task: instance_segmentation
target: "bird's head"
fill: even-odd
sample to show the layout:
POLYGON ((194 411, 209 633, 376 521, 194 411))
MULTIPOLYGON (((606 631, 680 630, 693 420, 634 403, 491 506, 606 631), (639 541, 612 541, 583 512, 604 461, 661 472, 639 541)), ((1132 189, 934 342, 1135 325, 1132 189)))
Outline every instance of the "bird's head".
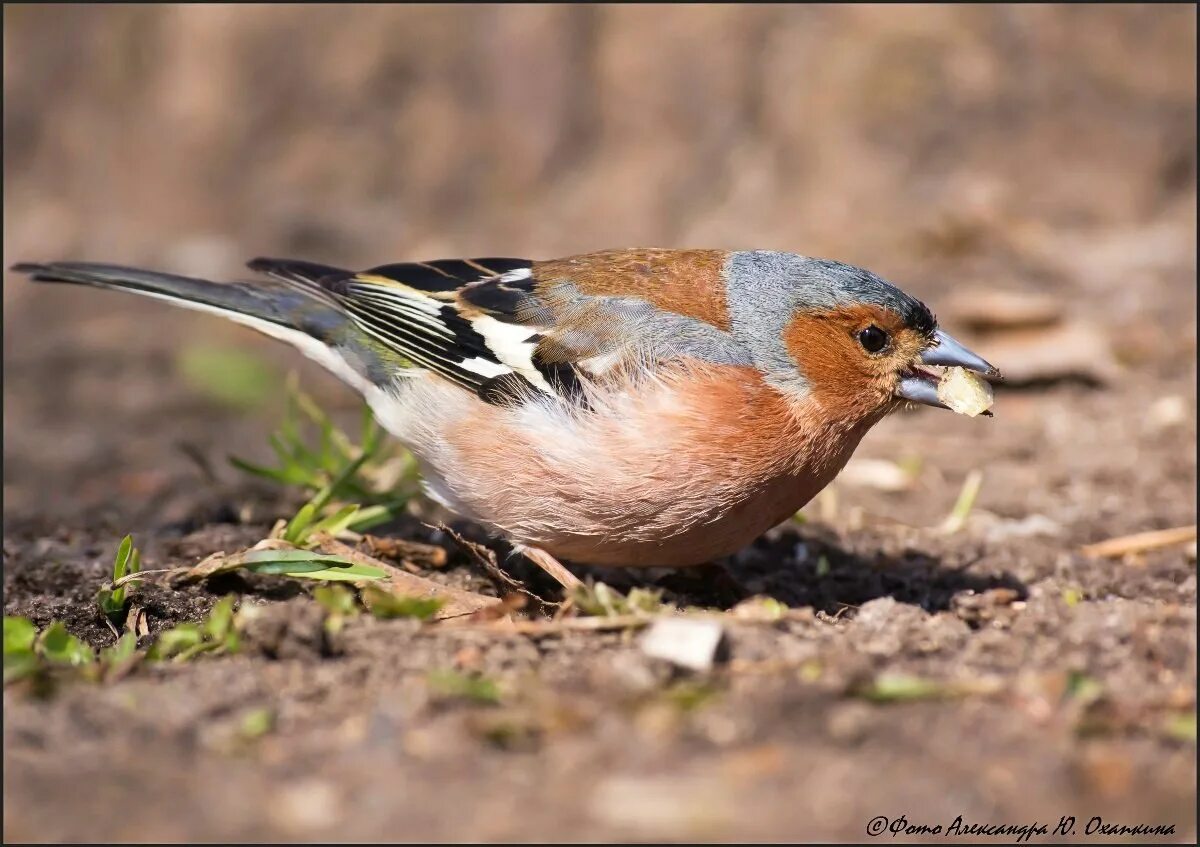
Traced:
POLYGON ((999 377, 999 371, 938 327, 935 316, 922 302, 866 270, 832 261, 770 251, 732 253, 728 270, 734 331, 751 349, 757 364, 769 381, 789 395, 818 402, 825 412, 852 421, 875 419, 908 402, 946 408, 936 395, 940 376, 925 369, 929 366, 960 367, 991 377, 999 377))

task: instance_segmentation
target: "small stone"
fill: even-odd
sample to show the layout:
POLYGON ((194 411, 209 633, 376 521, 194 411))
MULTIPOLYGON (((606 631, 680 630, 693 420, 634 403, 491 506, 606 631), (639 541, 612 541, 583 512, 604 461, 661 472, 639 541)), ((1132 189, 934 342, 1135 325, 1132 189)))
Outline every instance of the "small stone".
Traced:
POLYGON ((724 634, 720 622, 711 619, 675 617, 657 619, 641 640, 641 649, 647 656, 664 660, 681 667, 700 672, 711 669, 724 634))
POLYGON ((295 833, 304 833, 316 829, 323 829, 335 826, 341 815, 341 803, 335 789, 329 782, 318 779, 308 779, 284 787, 279 791, 275 802, 267 805, 272 818, 282 828, 295 833))
POLYGON ((1152 429, 1157 431, 1174 427, 1184 423, 1187 419, 1189 407, 1183 397, 1176 395, 1168 395, 1155 400, 1147 409, 1146 418, 1152 429))

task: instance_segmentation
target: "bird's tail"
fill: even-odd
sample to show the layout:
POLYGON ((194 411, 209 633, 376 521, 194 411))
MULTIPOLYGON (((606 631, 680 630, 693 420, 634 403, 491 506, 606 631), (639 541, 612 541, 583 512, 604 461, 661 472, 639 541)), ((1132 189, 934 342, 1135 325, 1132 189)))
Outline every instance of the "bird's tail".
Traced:
POLYGON ((79 262, 53 262, 44 264, 22 263, 12 266, 13 271, 29 274, 34 281, 79 284, 126 291, 168 301, 187 308, 219 315, 291 344, 353 386, 363 391, 368 382, 366 373, 351 365, 340 349, 353 344, 357 335, 343 309, 310 280, 290 280, 279 277, 263 281, 222 283, 171 274, 106 264, 79 262))

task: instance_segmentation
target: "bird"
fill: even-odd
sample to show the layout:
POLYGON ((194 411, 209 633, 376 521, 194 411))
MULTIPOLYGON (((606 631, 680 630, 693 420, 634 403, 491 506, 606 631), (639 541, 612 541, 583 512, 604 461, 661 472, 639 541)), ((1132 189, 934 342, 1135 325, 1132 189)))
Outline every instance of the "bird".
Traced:
POLYGON ((131 292, 231 319, 294 346, 364 396, 378 422, 413 453, 431 499, 499 536, 567 587, 580 583, 566 563, 620 568, 699 566, 732 554, 795 513, 835 478, 871 427, 892 411, 914 404, 941 407, 933 367, 959 367, 997 379, 1000 371, 944 331, 926 304, 868 270, 832 260, 778 251, 635 248, 592 252, 549 260, 492 257, 393 263, 356 271, 301 260, 258 258, 247 263, 257 280, 225 282, 91 262, 20 263, 11 268, 41 282, 72 283, 131 292))

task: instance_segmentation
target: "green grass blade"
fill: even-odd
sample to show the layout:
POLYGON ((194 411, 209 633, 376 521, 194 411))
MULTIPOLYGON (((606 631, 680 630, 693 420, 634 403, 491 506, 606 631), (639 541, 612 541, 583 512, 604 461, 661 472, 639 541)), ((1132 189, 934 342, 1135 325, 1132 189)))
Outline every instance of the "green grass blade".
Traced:
POLYGON ((115 665, 132 657, 136 651, 137 645, 137 637, 132 633, 125 633, 112 648, 102 648, 99 655, 101 663, 107 666, 115 665))
POLYGON ((178 625, 161 633, 155 643, 149 651, 148 658, 156 660, 163 660, 171 658, 182 653, 186 650, 202 644, 203 636, 200 626, 191 622, 178 625))
POLYGON ((301 544, 306 538, 308 533, 306 531, 316 515, 317 506, 311 501, 304 504, 288 524, 284 534, 284 540, 294 544, 301 544))
POLYGON ((215 604, 203 625, 203 634, 211 640, 220 642, 226 638, 232 627, 235 599, 234 595, 228 594, 215 604))
POLYGON ((254 464, 235 456, 229 455, 227 457, 230 464, 241 471, 285 485, 305 485, 309 479, 308 475, 294 468, 270 468, 254 464))
POLYGON ((386 577, 387 573, 381 569, 366 565, 357 564, 347 567, 314 571, 295 575, 299 578, 336 582, 340 581, 347 582, 357 582, 367 580, 380 580, 386 577))
POLYGON ((364 453, 348 465, 344 467, 338 475, 313 498, 312 502, 317 510, 323 509, 343 487, 354 476, 370 457, 364 453))
POLYGON ((393 520, 402 510, 408 501, 408 497, 381 504, 359 509, 351 522, 347 525, 348 529, 360 533, 377 526, 393 520))
POLYGON ((255 573, 267 575, 299 575, 329 569, 330 564, 319 562, 267 562, 259 564, 252 564, 244 565, 245 569, 255 573))
POLYGON ((16 652, 5 652, 3 660, 3 679, 5 685, 36 673, 40 665, 39 658, 32 650, 16 652))
POLYGON ((431 670, 426 676, 427 685, 439 696, 450 699, 461 699, 484 704, 495 704, 500 702, 500 691, 496 682, 486 677, 466 674, 450 668, 431 670))
POLYGON ((383 579, 387 572, 373 566, 358 564, 346 557, 301 550, 257 550, 243 554, 240 566, 257 573, 327 581, 353 581, 383 579))
POLYGON ((299 442, 298 437, 290 437, 286 428, 282 426, 279 432, 271 433, 268 437, 268 442, 280 463, 281 467, 286 468, 295 467, 298 463, 295 447, 299 442))
POLYGON ((374 455, 381 444, 381 430, 369 406, 364 405, 362 411, 361 440, 362 450, 365 454, 374 455))
POLYGON ((254 564, 273 562, 298 563, 315 562, 333 564, 343 563, 347 565, 353 564, 352 560, 333 554, 329 554, 306 550, 286 550, 261 549, 247 551, 237 557, 241 563, 254 564))
POLYGON ((330 445, 340 454, 343 461, 349 461, 355 451, 348 437, 320 407, 310 395, 304 392, 297 387, 295 391, 295 400, 299 409, 319 430, 323 440, 327 439, 330 445))
POLYGON ((340 508, 334 513, 313 524, 309 534, 321 532, 336 536, 337 534, 346 530, 353 521, 355 516, 359 509, 358 504, 350 504, 340 508))
POLYGON ((122 539, 114 560, 113 573, 114 582, 127 574, 127 565, 129 561, 132 550, 133 544, 132 536, 128 534, 122 539))
POLYGON ((950 689, 946 684, 903 673, 883 673, 856 692, 866 699, 879 703, 932 699, 946 696, 950 689))
POLYGON ((368 586, 363 591, 364 602, 371 614, 380 619, 403 618, 414 618, 427 621, 445 605, 445 599, 435 597, 424 598, 398 595, 375 586, 368 586))
POLYGON ((90 646, 70 634, 61 621, 54 621, 42 633, 39 640, 39 646, 43 655, 51 661, 75 666, 89 664, 93 661, 94 656, 90 646))
POLYGON ((5 616, 3 625, 4 629, 4 654, 28 651, 32 651, 36 635, 36 626, 27 618, 11 616, 5 616))
POLYGON ((97 592, 96 599, 97 603, 104 614, 108 616, 116 615, 123 609, 124 603, 124 597, 117 598, 117 592, 111 589, 103 588, 97 592))

